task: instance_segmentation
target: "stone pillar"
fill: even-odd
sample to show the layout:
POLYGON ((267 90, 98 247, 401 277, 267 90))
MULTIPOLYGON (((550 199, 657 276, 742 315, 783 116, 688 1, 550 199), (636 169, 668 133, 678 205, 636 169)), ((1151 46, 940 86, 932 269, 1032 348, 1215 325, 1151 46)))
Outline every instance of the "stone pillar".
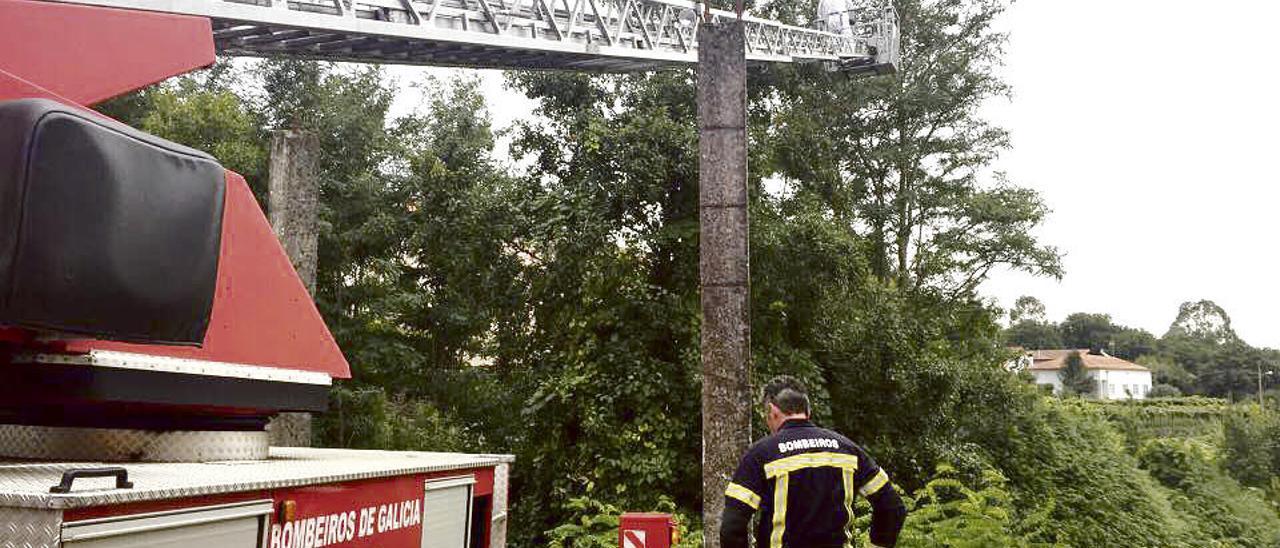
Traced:
MULTIPOLYGON (((297 130, 277 130, 272 133, 269 173, 269 219, 276 235, 309 293, 314 293, 317 264, 319 180, 318 166, 319 142, 314 134, 297 130)), ((268 426, 272 446, 309 446, 311 442, 311 416, 307 413, 281 413, 268 426)))
POLYGON ((717 548, 725 488, 750 440, 751 393, 750 368, 749 287, 745 26, 740 19, 716 24, 702 23, 698 33, 697 103, 699 123, 699 152, 700 276, 702 319, 701 331, 704 546, 717 548))

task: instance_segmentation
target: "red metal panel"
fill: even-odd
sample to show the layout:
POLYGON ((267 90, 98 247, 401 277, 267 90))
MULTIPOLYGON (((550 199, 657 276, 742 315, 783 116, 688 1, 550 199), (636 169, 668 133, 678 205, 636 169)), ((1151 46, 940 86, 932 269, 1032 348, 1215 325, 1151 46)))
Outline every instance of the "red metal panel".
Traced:
MULTIPOLYGON (((340 493, 350 493, 353 489, 369 491, 375 495, 384 486, 384 482, 398 479, 417 481, 420 494, 425 492, 422 487, 427 480, 457 477, 473 473, 478 481, 486 472, 492 478, 493 468, 480 468, 468 470, 454 470, 422 474, 398 476, 382 479, 335 483, 295 488, 261 491, 251 491, 175 499, 131 503, 118 505, 66 509, 62 520, 67 522, 172 510, 255 500, 272 499, 278 503, 288 500, 296 500, 298 516, 319 515, 316 511, 307 514, 306 506, 302 501, 325 497, 341 499, 340 493), (300 491, 308 491, 304 500, 293 496, 300 491)), ((324 503, 332 506, 332 501, 324 503)))
MULTIPOLYGON (((428 474, 421 474, 266 491, 249 492, 68 510, 64 511, 64 522, 173 510, 272 498, 277 510, 271 518, 267 547, 275 548, 314 546, 416 548, 420 546, 425 482, 431 478, 453 477, 474 472, 478 481, 487 474, 492 489, 492 468, 464 471, 450 471, 428 474), (289 523, 281 523, 280 506, 287 501, 294 502, 295 516, 289 523)), ((487 521, 484 534, 489 534, 487 521)))
POLYGON ((477 482, 473 487, 473 492, 476 496, 491 495, 494 489, 494 468, 487 468, 475 471, 474 476, 477 482))
POLYGON ((0 68, 76 103, 93 104, 213 63, 215 57, 210 20, 206 18, 23 0, 0 0, 0 68))
POLYGON ((208 331, 202 348, 148 345, 90 340, 70 341, 65 348, 76 353, 99 349, 212 361, 237 363, 326 373, 335 378, 350 378, 349 366, 243 178, 232 172, 227 172, 227 187, 217 288, 208 331))
POLYGON ((266 546, 272 548, 297 548, 318 546, 365 547, 417 547, 421 544, 424 490, 424 482, 422 476, 405 476, 392 478, 302 488, 276 493, 277 506, 287 500, 296 502, 296 519, 282 524, 273 518, 266 546))
POLYGON ((619 519, 619 548, 670 548, 673 540, 673 533, 677 528, 671 515, 662 513, 624 513, 619 519))
MULTIPOLYGON (((44 98, 56 100, 71 105, 75 103, 18 76, 7 71, 0 67, 0 100, 7 100, 29 98, 44 98)), ((0 33, 5 28, 0 24, 0 33)))

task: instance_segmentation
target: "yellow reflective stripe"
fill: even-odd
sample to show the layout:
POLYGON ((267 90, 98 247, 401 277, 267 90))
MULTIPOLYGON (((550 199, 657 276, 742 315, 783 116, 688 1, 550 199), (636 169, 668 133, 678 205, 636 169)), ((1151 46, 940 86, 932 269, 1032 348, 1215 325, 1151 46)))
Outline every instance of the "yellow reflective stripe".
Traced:
POLYGON ((785 524, 787 508, 787 501, 789 485, 789 475, 783 474, 777 478, 775 482, 773 515, 770 548, 783 548, 783 537, 785 529, 785 524))
POLYGON ((857 469, 858 458, 854 455, 826 452, 798 454, 790 457, 782 458, 766 464, 764 468, 766 477, 771 478, 784 475, 794 471, 806 468, 825 467, 835 467, 845 469, 857 469))
POLYGON ((843 547, 848 548, 853 548, 854 530, 853 495, 855 490, 854 469, 845 468, 842 472, 843 477, 844 507, 848 517, 846 528, 846 541, 843 547))
POLYGON ((728 484, 725 492, 726 496, 731 497, 742 502, 750 507, 754 510, 758 509, 762 498, 744 486, 732 482, 728 484))
POLYGON ((865 497, 868 497, 877 492, 889 482, 889 478, 885 472, 881 468, 874 477, 867 482, 860 490, 861 494, 865 497))

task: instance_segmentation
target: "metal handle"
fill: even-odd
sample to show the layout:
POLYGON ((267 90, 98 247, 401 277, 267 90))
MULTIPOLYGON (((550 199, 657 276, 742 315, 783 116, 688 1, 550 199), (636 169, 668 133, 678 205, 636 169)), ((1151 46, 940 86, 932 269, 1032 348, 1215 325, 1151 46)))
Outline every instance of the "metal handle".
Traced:
POLYGON ((104 467, 102 468, 85 468, 68 470, 64 472, 60 484, 50 488, 50 493, 63 494, 71 492, 73 481, 79 478, 100 477, 114 477, 116 481, 116 489, 128 489, 133 488, 133 483, 128 480, 128 471, 122 467, 104 467))

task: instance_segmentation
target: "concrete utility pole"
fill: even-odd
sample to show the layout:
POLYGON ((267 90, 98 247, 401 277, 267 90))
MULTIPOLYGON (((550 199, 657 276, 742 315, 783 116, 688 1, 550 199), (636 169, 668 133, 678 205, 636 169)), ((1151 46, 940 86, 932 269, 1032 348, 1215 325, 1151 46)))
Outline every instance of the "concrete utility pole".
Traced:
MULTIPOLYGON (((309 293, 314 294, 315 288, 318 243, 317 226, 319 191, 319 176, 318 169, 319 141, 314 134, 298 130, 276 130, 272 134, 269 174, 269 214, 272 227, 309 293)), ((309 446, 311 442, 311 415, 306 413, 282 413, 269 424, 271 446, 309 446)))
MULTIPOLYGON (((1260 411, 1265 412, 1264 388, 1263 381, 1264 373, 1261 368, 1261 364, 1260 362, 1256 364, 1258 383, 1257 394, 1260 407, 1260 411)), ((1269 377, 1275 373, 1272 371, 1268 371, 1264 374, 1269 377)))
POLYGON ((703 495, 704 545, 708 548, 719 548, 719 532, 725 488, 743 452, 750 442, 751 391, 750 386, 749 272, 747 160, 745 24, 741 19, 717 24, 703 23, 698 34, 697 103, 699 123, 699 177, 702 392, 703 495))

